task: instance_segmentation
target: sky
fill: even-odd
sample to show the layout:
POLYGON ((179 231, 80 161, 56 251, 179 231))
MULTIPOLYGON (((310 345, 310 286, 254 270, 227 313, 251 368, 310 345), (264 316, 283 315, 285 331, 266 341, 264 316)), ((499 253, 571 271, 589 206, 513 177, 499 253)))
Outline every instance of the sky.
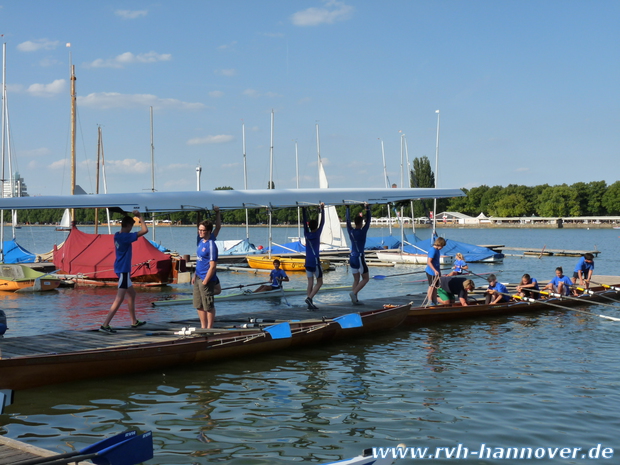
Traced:
POLYGON ((70 194, 70 62, 75 66, 77 103, 77 182, 88 194, 96 191, 97 127, 102 127, 107 191, 117 193, 197 190, 196 167, 202 166, 201 190, 224 186, 244 188, 243 124, 246 142, 247 184, 250 189, 266 188, 270 177, 271 115, 274 111, 273 150, 275 188, 317 187, 317 126, 320 137, 320 152, 331 187, 385 187, 382 143, 389 182, 401 185, 401 147, 406 143, 409 160, 427 155, 433 167, 438 154, 438 187, 451 188, 515 184, 534 185, 600 181, 612 183, 620 179, 620 2, 597 0, 467 0, 318 0, 136 1, 0 0, 0 33, 6 46, 6 79, 11 165, 24 179, 30 195, 70 194), (154 173, 152 177, 150 110, 153 106, 154 173))

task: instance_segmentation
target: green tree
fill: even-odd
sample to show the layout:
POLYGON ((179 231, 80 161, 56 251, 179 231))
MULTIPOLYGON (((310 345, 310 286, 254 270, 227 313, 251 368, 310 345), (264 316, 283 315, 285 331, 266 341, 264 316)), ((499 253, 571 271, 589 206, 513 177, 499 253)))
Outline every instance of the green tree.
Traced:
POLYGON ((548 187, 538 196, 536 210, 539 216, 546 217, 555 217, 578 216, 580 211, 579 203, 577 199, 577 191, 571 188, 566 184, 548 187))
POLYGON ((616 181, 608 187, 605 193, 602 198, 602 204, 606 211, 607 215, 620 215, 620 181, 616 181))
POLYGON ((501 217, 518 217, 527 215, 529 211, 529 203, 523 195, 514 193, 502 197, 496 202, 493 215, 501 217))

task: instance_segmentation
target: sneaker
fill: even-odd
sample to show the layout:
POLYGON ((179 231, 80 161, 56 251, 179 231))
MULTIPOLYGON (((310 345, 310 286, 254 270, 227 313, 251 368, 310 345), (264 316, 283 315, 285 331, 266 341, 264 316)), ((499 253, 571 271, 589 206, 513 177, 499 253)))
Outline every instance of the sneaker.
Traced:
POLYGON ((356 294, 354 292, 350 292, 349 295, 351 300, 353 304, 357 304, 358 302, 358 300, 356 294))
POLYGON ((138 327, 146 324, 146 321, 143 321, 137 320, 136 323, 132 324, 131 326, 132 328, 136 328, 138 327))
POLYGON ((308 309, 312 309, 310 308, 314 307, 312 300, 310 297, 308 297, 305 299, 305 303, 308 305, 308 309))
POLYGON ((356 300, 354 303, 354 305, 364 305, 362 301, 356 300))
POLYGON ((107 325, 109 326, 100 326, 99 330, 97 331, 111 334, 116 333, 116 330, 112 329, 111 326, 107 325))

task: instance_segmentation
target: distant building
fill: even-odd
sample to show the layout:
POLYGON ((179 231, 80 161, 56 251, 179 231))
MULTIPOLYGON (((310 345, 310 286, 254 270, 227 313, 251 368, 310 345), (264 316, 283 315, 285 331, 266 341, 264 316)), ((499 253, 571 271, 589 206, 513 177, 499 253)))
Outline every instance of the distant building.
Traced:
POLYGON ((27 188, 26 184, 23 179, 20 175, 19 172, 15 172, 12 177, 12 179, 6 180, 4 182, 2 195, 4 198, 11 197, 28 197, 27 188))

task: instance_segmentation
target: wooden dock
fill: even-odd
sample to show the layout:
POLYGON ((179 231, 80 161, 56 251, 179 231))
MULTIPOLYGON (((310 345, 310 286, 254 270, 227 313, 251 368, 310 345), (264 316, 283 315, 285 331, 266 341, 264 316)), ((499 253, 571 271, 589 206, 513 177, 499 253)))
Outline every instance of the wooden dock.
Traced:
MULTIPOLYGON (((0 437, 0 465, 9 465, 21 461, 53 456, 59 454, 54 452, 11 439, 1 436, 0 437)), ((78 465, 92 465, 92 463, 90 462, 79 461, 78 465)))

